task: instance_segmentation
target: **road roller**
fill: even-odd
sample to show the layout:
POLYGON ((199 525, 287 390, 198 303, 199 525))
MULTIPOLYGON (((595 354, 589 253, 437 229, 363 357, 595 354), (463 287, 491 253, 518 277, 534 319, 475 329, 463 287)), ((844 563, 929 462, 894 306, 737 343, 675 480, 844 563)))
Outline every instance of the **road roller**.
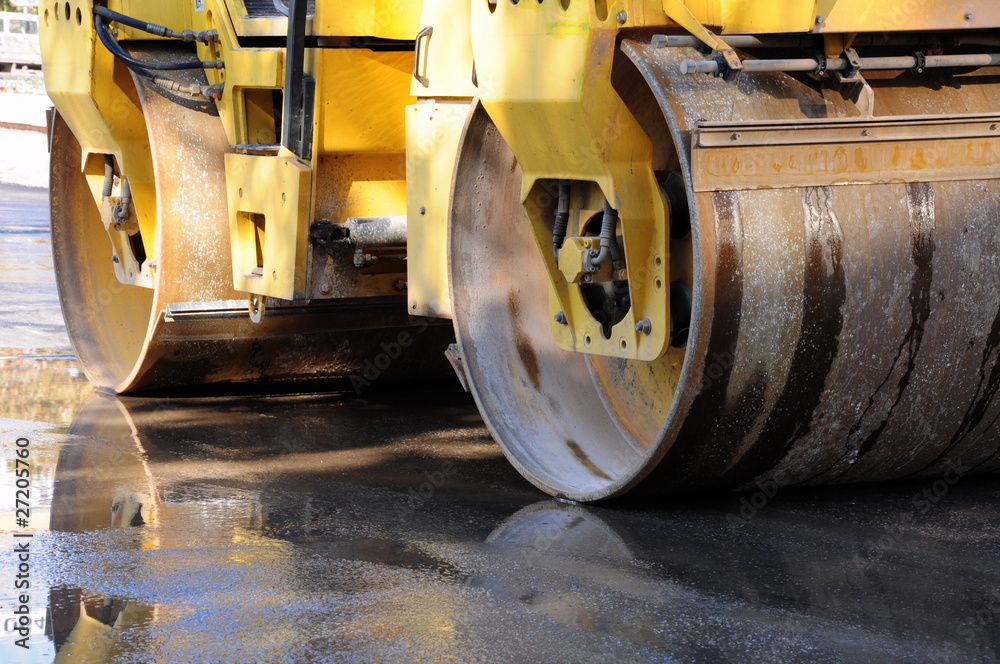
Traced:
POLYGON ((201 0, 42 0, 38 6, 46 88, 56 107, 50 118, 52 242, 63 311, 80 363, 98 389, 118 393, 185 390, 198 385, 346 378, 361 393, 376 382, 454 376, 471 392, 496 442, 525 478, 554 497, 588 502, 623 495, 822 484, 991 472, 1000 466, 1000 6, 990 0, 201 0))

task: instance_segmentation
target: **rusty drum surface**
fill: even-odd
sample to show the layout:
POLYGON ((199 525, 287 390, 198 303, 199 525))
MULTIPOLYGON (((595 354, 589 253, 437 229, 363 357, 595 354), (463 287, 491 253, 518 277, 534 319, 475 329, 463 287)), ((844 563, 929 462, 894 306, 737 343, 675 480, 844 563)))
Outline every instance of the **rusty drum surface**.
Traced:
MULTIPOLYGON (((451 250, 456 328, 473 391, 495 436, 518 469, 541 489, 576 500, 596 500, 636 489, 651 493, 775 482, 782 486, 1000 470, 999 403, 995 398, 1000 382, 1000 135, 990 117, 1000 109, 1000 76, 987 69, 944 80, 893 71, 869 80, 876 119, 863 117, 863 107, 801 75, 745 74, 736 82, 680 75, 680 62, 694 52, 625 41, 621 47, 657 106, 683 173, 691 210, 694 302, 687 348, 650 363, 567 353, 549 339, 546 277, 520 202, 521 169, 481 108, 470 123, 458 165, 451 250)), ((629 103, 641 119, 641 102, 629 103)))

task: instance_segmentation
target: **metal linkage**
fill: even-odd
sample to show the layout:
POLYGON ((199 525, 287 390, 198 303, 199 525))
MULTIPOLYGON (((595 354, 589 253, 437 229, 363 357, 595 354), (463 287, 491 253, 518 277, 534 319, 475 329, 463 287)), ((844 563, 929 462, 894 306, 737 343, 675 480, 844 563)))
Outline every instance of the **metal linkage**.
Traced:
MULTIPOLYGON (((851 41, 852 48, 861 48, 875 46, 895 47, 900 46, 931 48, 962 46, 1000 46, 1000 35, 991 33, 972 32, 936 34, 920 33, 860 34, 851 41)), ((726 35, 726 43, 735 48, 743 49, 764 48, 821 48, 823 43, 820 35, 767 35, 763 36, 743 35, 726 35)), ((704 44, 696 37, 689 35, 665 35, 661 34, 652 36, 651 45, 657 48, 669 47, 703 48, 704 44)))
POLYGON ((283 114, 282 145, 304 160, 311 158, 313 128, 313 111, 315 92, 315 80, 304 72, 305 50, 305 39, 307 12, 307 0, 291 0, 289 7, 286 47, 285 92, 283 114))
POLYGON ((329 220, 317 220, 310 226, 310 237, 319 247, 330 248, 338 243, 363 248, 405 247, 407 243, 407 216, 384 216, 382 217, 349 217, 344 223, 336 223, 329 220))
MULTIPOLYGON (((820 74, 827 72, 842 72, 849 75, 851 71, 866 70, 911 70, 921 72, 925 69, 946 68, 990 67, 1000 65, 1000 54, 932 55, 922 53, 908 56, 873 57, 850 59, 846 57, 836 58, 810 57, 806 58, 743 60, 743 71, 747 73, 772 72, 808 72, 820 74)), ((718 76, 722 70, 717 60, 696 60, 690 59, 681 62, 681 73, 686 74, 703 73, 718 76)))

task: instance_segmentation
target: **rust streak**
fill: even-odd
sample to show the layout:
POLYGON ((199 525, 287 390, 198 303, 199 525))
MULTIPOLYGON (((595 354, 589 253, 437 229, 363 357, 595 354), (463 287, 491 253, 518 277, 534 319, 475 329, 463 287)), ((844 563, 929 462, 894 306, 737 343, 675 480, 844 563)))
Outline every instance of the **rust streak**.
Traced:
POLYGON ((529 380, 536 390, 540 390, 540 373, 537 355, 529 340, 521 328, 520 301, 517 293, 511 292, 508 297, 508 305, 513 323, 513 329, 515 345, 529 380))
POLYGON ((718 261, 715 277, 716 297, 709 346, 707 350, 701 391, 696 399, 675 443, 659 467, 682 475, 683 483, 703 485, 719 474, 708 470, 723 467, 732 447, 746 435, 763 405, 764 383, 751 386, 747 395, 736 400, 732 408, 727 406, 727 395, 736 359, 735 354, 742 316, 743 289, 743 229, 738 206, 738 196, 733 192, 718 192, 712 194, 719 240, 718 261))
POLYGON ((821 400, 826 381, 839 350, 839 337, 843 324, 843 308, 846 298, 846 278, 842 263, 843 239, 840 224, 832 208, 832 188, 805 188, 803 197, 806 237, 806 259, 802 327, 792 359, 791 369, 785 385, 763 427, 756 443, 725 475, 725 480, 735 485, 745 484, 776 466, 785 456, 795 443, 810 432, 814 413, 821 400))
MULTIPOLYGON (((860 417, 850 428, 846 437, 844 453, 825 469, 805 481, 813 481, 831 471, 848 458, 859 460, 870 452, 886 428, 910 381, 914 370, 917 356, 922 344, 925 327, 930 314, 931 289, 933 274, 935 211, 935 192, 929 183, 915 183, 906 186, 911 229, 912 255, 914 267, 908 299, 911 307, 911 321, 909 329, 898 346, 895 356, 885 376, 876 389, 869 397, 860 417), (871 429, 863 441, 857 443, 858 435, 869 429, 870 415, 878 396, 897 373, 905 351, 906 355, 905 366, 897 381, 895 398, 878 425, 871 429)), ((853 464, 842 469, 833 479, 841 477, 852 468, 853 464)))
POLYGON ((580 463, 595 476, 608 481, 612 481, 612 478, 605 473, 596 465, 575 441, 567 439, 566 443, 568 447, 580 463))

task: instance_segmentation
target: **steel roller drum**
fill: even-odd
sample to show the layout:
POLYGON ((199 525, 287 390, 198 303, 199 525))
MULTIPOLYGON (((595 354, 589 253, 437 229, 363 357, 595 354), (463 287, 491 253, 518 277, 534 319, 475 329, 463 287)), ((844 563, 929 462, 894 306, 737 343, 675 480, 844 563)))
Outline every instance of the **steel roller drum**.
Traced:
POLYGON ((261 323, 252 323, 244 305, 248 295, 233 291, 224 156, 229 147, 219 118, 177 105, 139 85, 138 94, 146 120, 156 191, 155 289, 123 285, 116 279, 111 259, 111 247, 81 165, 80 146, 62 119, 55 119, 51 151, 51 211, 54 259, 62 306, 68 332, 88 378, 101 389, 121 393, 212 383, 269 382, 296 379, 360 376, 370 379, 440 376, 449 371, 443 352, 452 335, 446 325, 408 317, 404 297, 298 303, 269 307, 261 323), (373 371, 365 362, 375 363, 405 330, 413 343, 373 371))
POLYGON ((520 201, 521 173, 516 160, 482 108, 470 120, 456 173, 451 254, 457 331, 473 391, 495 437, 524 476, 549 493, 581 501, 616 496, 634 488, 649 493, 775 483, 782 486, 994 471, 1000 468, 997 433, 1000 342, 1000 170, 996 112, 1000 107, 1000 81, 995 70, 926 75, 892 72, 868 76, 876 119, 864 118, 865 92, 856 103, 802 75, 744 73, 737 82, 680 74, 683 59, 702 57, 690 48, 661 48, 626 40, 617 90, 663 154, 683 174, 690 211, 692 318, 688 344, 648 363, 561 351, 550 339, 546 275, 520 201))

